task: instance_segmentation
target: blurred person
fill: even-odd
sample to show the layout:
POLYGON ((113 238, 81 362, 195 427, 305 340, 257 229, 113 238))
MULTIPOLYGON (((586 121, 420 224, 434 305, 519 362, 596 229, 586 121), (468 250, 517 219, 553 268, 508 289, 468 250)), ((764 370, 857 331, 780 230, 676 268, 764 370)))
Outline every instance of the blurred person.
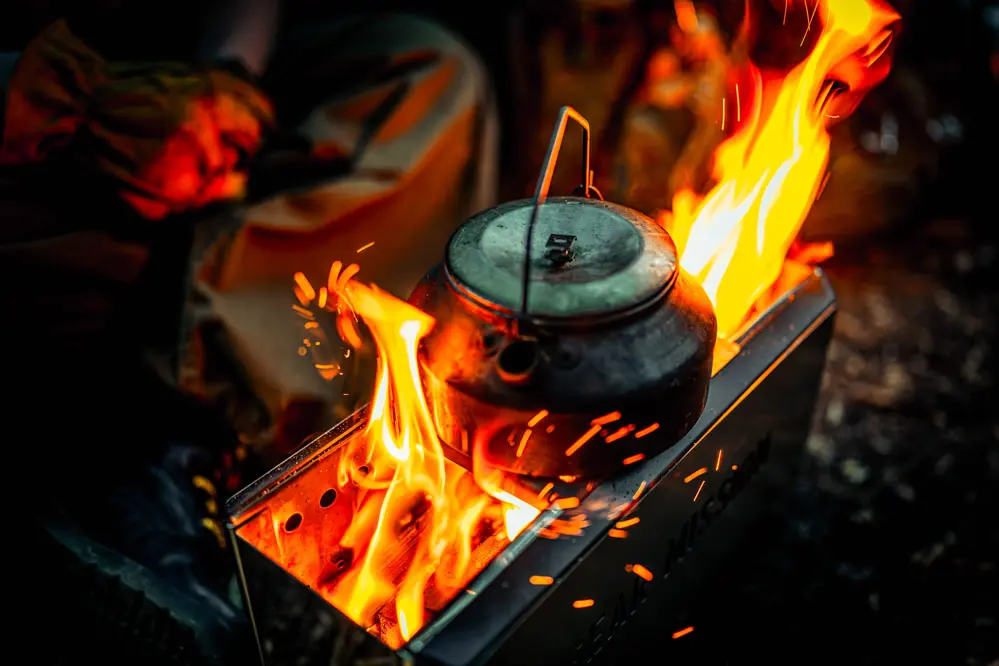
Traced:
MULTIPOLYGON (((223 228, 233 239, 214 255, 215 287, 255 280, 254 265, 268 260, 244 222, 255 207, 231 207, 246 197, 251 172, 261 174, 267 209, 289 188, 333 192, 304 219, 284 215, 296 238, 285 260, 350 213, 376 228, 405 230, 404 221, 361 211, 379 180, 395 199, 416 171, 428 167, 442 190, 468 189, 488 199, 489 148, 481 144, 490 104, 484 73, 472 53, 450 34, 426 20, 405 16, 349 16, 301 27, 279 25, 277 0, 225 0, 196 4, 183 0, 168 7, 109 2, 99 11, 73 8, 35 37, 20 53, 0 55, 0 285, 5 423, 21 444, 9 447, 9 470, 26 478, 7 491, 29 494, 29 575, 47 585, 26 604, 26 621, 65 628, 68 638, 39 645, 34 664, 95 654, 161 663, 183 654, 188 663, 245 663, 254 650, 232 581, 232 561, 220 522, 224 499, 262 470, 225 419, 177 387, 178 346, 188 333, 185 304, 198 257, 223 228), (455 144, 449 161, 441 162, 441 134, 455 144), (397 170, 358 174, 364 166, 379 167, 379 160, 397 170)), ((452 212, 442 204, 424 222, 431 225, 452 212)), ((264 272, 291 277, 279 259, 264 272)), ((328 261, 329 246, 313 259, 328 261)))

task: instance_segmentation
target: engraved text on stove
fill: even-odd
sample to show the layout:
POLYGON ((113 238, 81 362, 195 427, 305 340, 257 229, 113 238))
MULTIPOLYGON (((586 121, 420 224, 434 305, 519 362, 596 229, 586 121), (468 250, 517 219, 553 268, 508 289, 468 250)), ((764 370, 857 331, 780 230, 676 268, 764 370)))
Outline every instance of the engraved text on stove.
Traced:
POLYGON ((736 469, 719 485, 717 491, 703 500, 699 506, 684 522, 680 529, 668 540, 665 555, 658 563, 657 578, 649 582, 635 575, 630 587, 619 594, 612 609, 603 611, 589 627, 588 636, 576 645, 577 653, 573 665, 588 663, 600 653, 603 648, 646 600, 653 586, 661 579, 665 579, 694 547, 699 538, 707 529, 741 493, 769 459, 773 433, 768 433, 738 465, 736 469))

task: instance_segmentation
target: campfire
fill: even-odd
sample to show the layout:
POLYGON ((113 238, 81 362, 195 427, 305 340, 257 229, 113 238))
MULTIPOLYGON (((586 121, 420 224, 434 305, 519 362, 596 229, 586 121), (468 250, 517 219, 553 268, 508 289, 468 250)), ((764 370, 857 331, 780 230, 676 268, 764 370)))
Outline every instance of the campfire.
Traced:
MULTIPOLYGON (((374 395, 363 422, 350 430, 322 469, 327 489, 318 505, 338 507, 334 518, 287 509, 276 499, 260 519, 240 526, 240 536, 392 650, 408 645, 436 614, 449 606, 502 553, 557 499, 553 488, 575 488, 577 496, 561 495, 554 508, 572 514, 547 525, 542 536, 577 536, 607 520, 604 533, 623 540, 637 520, 617 522, 663 475, 648 477, 620 503, 601 500, 602 516, 583 513, 586 498, 599 484, 576 478, 544 479, 513 478, 442 442, 438 420, 447 384, 426 382, 420 358, 421 341, 435 328, 434 317, 358 279, 358 267, 334 263, 326 285, 317 289, 302 273, 295 276, 299 311, 306 320, 306 347, 316 346, 317 311, 333 312, 340 339, 351 347, 374 346, 378 361, 374 395)), ((731 133, 714 154, 714 186, 703 196, 688 190, 677 193, 672 211, 659 219, 677 244, 680 266, 700 284, 714 308, 718 327, 713 372, 717 375, 739 353, 749 323, 787 297, 788 285, 814 278, 797 263, 816 252, 793 246, 799 228, 824 186, 830 139, 827 128, 864 72, 883 77, 882 60, 890 44, 895 13, 874 0, 817 0, 809 10, 808 29, 819 33, 806 59, 779 75, 748 64, 733 74, 722 123, 731 133), (855 78, 848 82, 836 77, 845 69, 855 78)), ((580 435, 600 447, 655 431, 659 425, 623 423, 612 411, 580 435)), ((518 458, 548 415, 545 405, 537 405, 533 416, 508 443, 518 458)), ((630 561, 625 571, 648 582, 664 572, 630 561)), ((816 323, 800 327, 805 337, 828 318, 832 305, 812 315, 816 323)), ((557 577, 540 571, 529 578, 536 588, 552 584, 557 577)), ((711 502, 724 495, 700 482, 694 502, 702 495, 711 502)), ((722 448, 707 463, 723 481, 722 448)), ((733 461, 730 473, 749 475, 753 466, 733 461)), ((684 2, 678 13, 687 25, 697 20, 684 2)), ((589 598, 572 602, 578 613, 595 605, 589 598)), ((334 367, 325 355, 316 369, 328 375, 334 367)), ((739 451, 726 450, 724 461, 739 451)), ((466 350, 452 349, 457 358, 466 350)))

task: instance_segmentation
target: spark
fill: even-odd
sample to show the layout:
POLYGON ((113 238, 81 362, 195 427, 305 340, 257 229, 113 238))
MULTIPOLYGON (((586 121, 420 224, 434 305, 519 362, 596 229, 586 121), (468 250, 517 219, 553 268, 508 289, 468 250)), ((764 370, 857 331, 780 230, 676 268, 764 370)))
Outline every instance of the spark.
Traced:
POLYGON ((626 571, 634 574, 647 581, 652 581, 654 577, 651 571, 639 563, 632 565, 626 565, 626 571))
POLYGON ((565 510, 577 507, 580 505, 580 501, 578 497, 567 497, 565 498, 560 498, 556 503, 561 509, 565 510))
POLYGON ((595 419, 591 421, 591 425, 605 425, 613 422, 619 420, 622 416, 620 412, 616 411, 595 419))
POLYGON ((629 457, 623 460, 623 465, 630 465, 639 462, 645 458, 645 453, 640 453, 629 457))
POLYGON ((565 452, 566 457, 570 457, 591 439, 599 433, 601 429, 601 425, 598 424, 593 426, 569 447, 565 452))
POLYGON ((374 241, 371 242, 361 247, 356 250, 356 253, 359 254, 370 248, 375 245, 374 241))
POLYGON ((608 532, 608 536, 612 538, 627 538, 628 534, 627 530, 615 529, 610 529, 608 532))
POLYGON ((532 428, 542 421, 543 419, 549 415, 548 410, 542 408, 528 423, 528 427, 532 428))
POLYGON ((635 517, 622 521, 618 522, 615 527, 620 529, 624 529, 639 523, 641 518, 635 517))
POLYGON ((688 483, 704 474, 708 471, 706 467, 702 467, 689 475, 684 479, 684 483, 688 483))
POLYGON ((545 586, 553 584, 554 580, 551 576, 544 576, 536 575, 530 577, 529 582, 534 585, 545 586))
POLYGON ((516 457, 520 458, 523 454, 529 439, 533 431, 527 428, 523 434, 520 440, 519 445, 516 452, 516 457))
POLYGON ((329 272, 327 286, 329 292, 333 293, 337 292, 337 279, 339 276, 342 266, 342 262, 338 260, 332 263, 329 272))
POLYGON ((338 292, 343 291, 346 287, 348 282, 359 272, 360 268, 358 264, 351 264, 346 267, 338 278, 336 286, 338 292))
POLYGON ((714 469, 717 472, 720 468, 721 463, 723 454, 723 450, 719 448, 719 450, 716 457, 716 461, 714 469))
POLYGON ((706 480, 702 480, 697 490, 693 499, 693 503, 697 501, 702 490, 706 482, 706 480))
POLYGON ((646 482, 642 481, 640 485, 636 491, 633 495, 633 500, 638 500, 644 490, 646 486, 646 482))
POLYGON ((635 425, 628 425, 624 426, 605 438, 605 443, 611 443, 620 439, 621 439, 629 434, 635 429, 635 425))
POLYGON ((659 428, 659 423, 654 423, 646 428, 637 432, 635 435, 636 439, 641 438, 655 431, 659 428))
POLYGON ((293 277, 298 287, 301 289, 307 300, 311 302, 316 296, 316 291, 306 277, 303 272, 296 272, 293 277))
POLYGON ((577 609, 583 609, 588 608, 593 606, 595 602, 591 599, 581 599, 573 602, 573 607, 577 609))
POLYGON ((553 482, 549 482, 541 490, 538 495, 539 498, 543 498, 553 489, 555 484, 553 482))
POLYGON ((804 42, 808 35, 812 26, 813 20, 818 11, 821 0, 816 0, 813 11, 809 9, 807 0, 804 0, 805 10, 806 10, 807 22, 806 29, 799 46, 803 46, 804 42))
POLYGON ((695 627, 689 626, 685 628, 675 632, 672 634, 672 638, 675 640, 683 637, 693 632, 695 627))

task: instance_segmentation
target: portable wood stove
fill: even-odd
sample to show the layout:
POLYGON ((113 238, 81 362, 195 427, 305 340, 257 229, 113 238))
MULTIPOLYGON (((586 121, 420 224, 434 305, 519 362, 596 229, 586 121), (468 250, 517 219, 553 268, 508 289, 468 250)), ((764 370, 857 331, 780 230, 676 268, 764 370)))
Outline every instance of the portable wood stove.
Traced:
POLYGON ((731 560, 769 501, 794 471, 808 433, 837 305, 831 286, 820 270, 788 263, 771 299, 734 338, 715 346, 714 316, 700 288, 678 269, 671 239, 640 213, 600 201, 588 164, 588 125, 574 111, 564 108, 533 201, 492 208, 469 221, 452 237, 445 262, 414 294, 414 301, 439 320, 433 335, 425 340, 424 380, 444 385, 449 393, 436 423, 452 465, 468 467, 477 459, 505 472, 504 490, 542 509, 536 520, 509 544, 486 538, 476 547, 477 575, 455 596, 426 595, 429 620, 407 643, 394 650, 378 638, 378 628, 357 625, 320 595, 323 578, 351 565, 336 547, 350 523, 356 487, 338 482, 337 463, 348 441, 363 434, 368 409, 362 409, 231 499, 226 508, 245 599, 264 663, 334 664, 439 664, 617 664, 647 654, 669 657, 662 638, 691 624, 690 603, 731 560), (584 181, 575 198, 547 200, 547 190, 568 119, 584 126, 584 181), (505 423, 521 428, 541 413, 559 425, 526 456, 505 423), (457 346, 479 354, 445 362, 442 338, 480 341, 457 346), (572 441, 592 426, 603 440, 575 460, 572 441), (293 608, 302 631, 290 631, 272 618, 293 608), (614 432, 630 439, 611 457, 614 432), (551 527, 576 522, 586 527, 566 534, 551 527), (524 243, 489 237, 501 229, 524 243), (598 413, 613 414, 621 425, 601 422, 598 413), (523 283, 513 280, 523 263, 523 283))

